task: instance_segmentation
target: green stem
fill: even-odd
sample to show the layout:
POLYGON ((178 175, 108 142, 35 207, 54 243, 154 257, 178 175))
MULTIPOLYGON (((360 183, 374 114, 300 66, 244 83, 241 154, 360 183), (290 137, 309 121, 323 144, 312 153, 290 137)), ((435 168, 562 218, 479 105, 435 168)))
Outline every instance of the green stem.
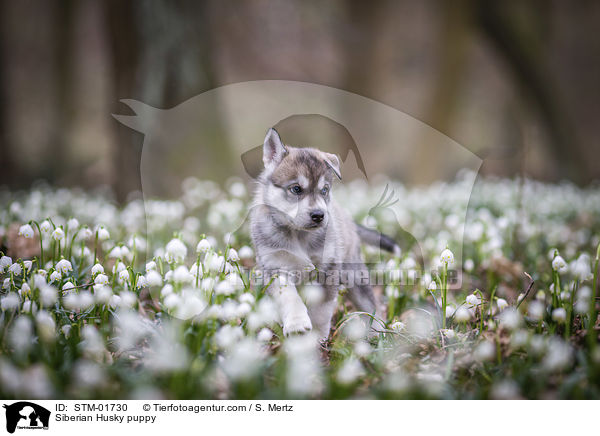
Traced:
POLYGON ((197 269, 196 274, 195 287, 198 288, 199 283, 199 279, 200 261, 200 254, 198 254, 197 259, 197 269))
POLYGON ((594 334, 594 330, 598 314, 597 315, 596 306, 597 285, 598 273, 598 269, 600 257, 600 243, 597 248, 594 267, 593 282, 591 299, 589 311, 588 330, 587 336, 590 348, 595 349, 597 343, 596 334, 594 334))
POLYGON ((442 289, 442 328, 446 330, 446 318, 447 296, 447 275, 448 265, 445 261, 444 264, 443 268, 442 289))
POLYGON ((94 266, 97 262, 97 254, 98 236, 98 228, 95 233, 94 251, 94 266))
POLYGON ((42 233, 40 229, 39 224, 35 221, 31 221, 36 227, 37 228, 40 240, 40 268, 44 268, 44 255, 43 246, 42 233))
POLYGON ((572 320, 573 302, 575 293, 578 288, 579 283, 577 279, 574 283, 572 291, 570 296, 570 300, 568 305, 567 307, 567 311, 565 331, 565 340, 568 340, 570 336, 571 332, 572 320))

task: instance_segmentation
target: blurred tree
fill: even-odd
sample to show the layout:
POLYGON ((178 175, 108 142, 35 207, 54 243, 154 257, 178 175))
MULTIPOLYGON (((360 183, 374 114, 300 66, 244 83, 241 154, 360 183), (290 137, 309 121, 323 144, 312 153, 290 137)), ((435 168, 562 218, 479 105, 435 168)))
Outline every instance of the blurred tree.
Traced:
POLYGON ((6 39, 6 34, 7 28, 3 22, 3 18, 6 17, 5 10, 6 4, 6 0, 0 0, 0 18, 0 34, 0 175, 0 183, 10 183, 15 176, 15 166, 10 149, 7 127, 7 107, 6 103, 8 99, 6 90, 7 84, 5 69, 7 63, 7 59, 4 46, 6 39))
POLYGON ((492 0, 474 1, 476 22, 483 33, 492 43, 500 55, 507 63, 514 76, 514 80, 520 92, 527 98, 538 113, 549 134, 549 140, 544 142, 556 162, 560 162, 562 176, 583 183, 587 177, 582 170, 586 166, 579 151, 578 139, 569 114, 561 100, 559 88, 555 82, 545 56, 548 25, 551 9, 546 2, 538 0, 529 0, 518 2, 499 2, 492 0))

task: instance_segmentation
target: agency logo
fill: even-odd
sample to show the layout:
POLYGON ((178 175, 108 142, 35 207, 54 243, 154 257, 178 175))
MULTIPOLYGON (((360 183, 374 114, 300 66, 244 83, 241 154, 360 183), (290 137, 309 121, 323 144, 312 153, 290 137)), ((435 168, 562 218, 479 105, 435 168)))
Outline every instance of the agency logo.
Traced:
POLYGON ((6 428, 9 433, 14 433, 16 429, 43 429, 48 430, 49 422, 51 412, 45 408, 37 404, 30 402, 22 401, 8 405, 4 405, 6 417, 6 428))

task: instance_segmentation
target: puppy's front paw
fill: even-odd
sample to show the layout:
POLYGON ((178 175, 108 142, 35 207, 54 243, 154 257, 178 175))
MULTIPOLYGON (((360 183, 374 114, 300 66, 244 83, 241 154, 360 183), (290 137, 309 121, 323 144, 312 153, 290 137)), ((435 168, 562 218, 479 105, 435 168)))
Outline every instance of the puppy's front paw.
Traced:
POLYGON ((312 330, 312 324, 310 319, 306 311, 307 310, 291 313, 283 319, 283 332, 285 336, 298 333, 304 333, 312 330))

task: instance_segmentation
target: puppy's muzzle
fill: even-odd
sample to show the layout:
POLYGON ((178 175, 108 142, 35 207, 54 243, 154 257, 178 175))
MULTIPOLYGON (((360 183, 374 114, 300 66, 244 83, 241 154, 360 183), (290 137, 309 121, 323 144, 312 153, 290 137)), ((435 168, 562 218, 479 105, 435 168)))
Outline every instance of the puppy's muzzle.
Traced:
POLYGON ((320 210, 314 210, 310 212, 310 216, 312 221, 317 224, 322 222, 324 218, 324 212, 320 210))

